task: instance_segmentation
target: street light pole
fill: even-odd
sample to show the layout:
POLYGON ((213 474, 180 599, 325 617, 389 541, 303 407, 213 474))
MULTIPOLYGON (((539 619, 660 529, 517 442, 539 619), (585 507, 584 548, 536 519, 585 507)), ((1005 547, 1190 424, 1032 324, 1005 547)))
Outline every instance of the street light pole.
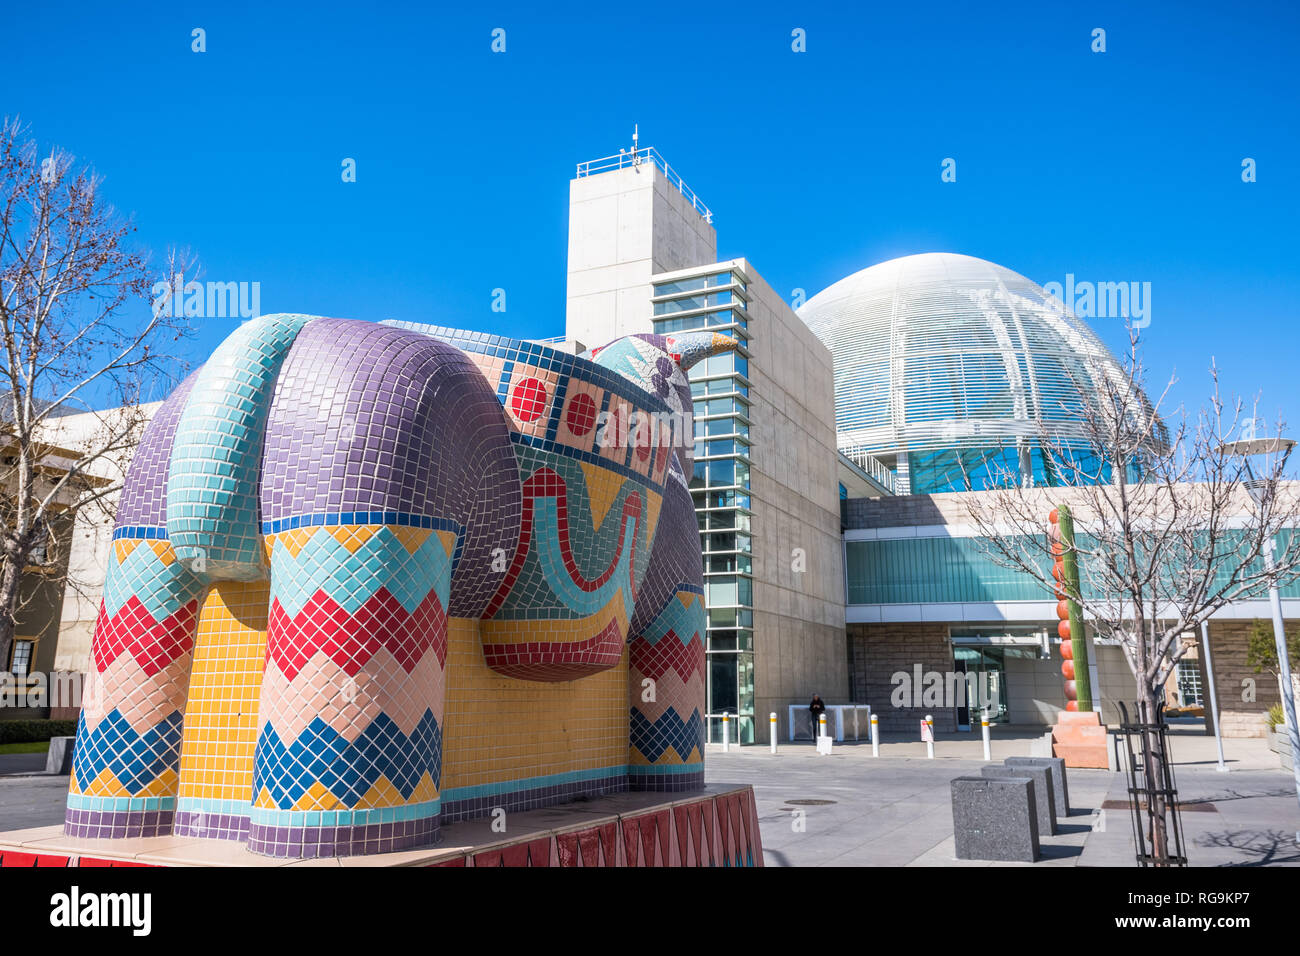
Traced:
MULTIPOLYGON (((1291 749, 1292 764, 1297 800, 1300 804, 1300 726, 1298 726, 1280 595, 1272 574, 1275 567, 1275 540, 1270 535, 1263 546, 1264 568, 1270 579, 1269 593, 1276 652, 1282 684, 1280 690, 1291 749)), ((1243 484, 1257 508, 1261 506, 1269 475, 1274 474, 1267 464, 1269 455, 1281 454, 1281 462, 1275 473, 1280 475, 1295 442, 1287 438, 1257 439, 1253 437, 1227 443, 1223 447, 1227 453, 1242 456, 1248 480, 1243 484), (1265 478, 1257 480, 1249 462, 1252 455, 1265 455, 1265 478)), ((1296 843, 1300 845, 1300 829, 1295 833, 1296 843)))
MULTIPOLYGON (((1290 742, 1292 767, 1298 801, 1300 801, 1300 726, 1298 726, 1293 687, 1279 591, 1272 583, 1269 588, 1269 595, 1277 656, 1282 685, 1281 690, 1282 701, 1290 742)), ((1266 571, 1271 572, 1274 566, 1274 542, 1271 537, 1265 544, 1264 557, 1266 571)), ((1296 832, 1296 842, 1300 845, 1300 831, 1296 832)))
POLYGON ((1229 768, 1225 764, 1222 740, 1220 720, 1210 647, 1208 620, 1202 622, 1201 627, 1209 694, 1218 758, 1218 763, 1216 770, 1220 772, 1228 772, 1229 768))

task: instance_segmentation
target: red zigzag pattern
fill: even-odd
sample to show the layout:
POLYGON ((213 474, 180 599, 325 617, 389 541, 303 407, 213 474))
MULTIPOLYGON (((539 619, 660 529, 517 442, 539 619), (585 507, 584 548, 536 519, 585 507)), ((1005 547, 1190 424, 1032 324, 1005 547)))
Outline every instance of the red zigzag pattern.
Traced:
POLYGON ((132 595, 116 614, 110 617, 106 612, 105 603, 101 602, 93 644, 92 656, 97 670, 102 673, 123 653, 130 654, 148 676, 153 676, 193 649, 194 628, 198 611, 198 601, 193 599, 163 621, 155 620, 136 595, 132 595))
POLYGON ((630 642, 630 665, 643 675, 657 680, 670 669, 676 672, 685 682, 697 673, 703 673, 705 656, 702 642, 698 634, 694 635, 689 643, 683 644, 674 632, 670 631, 653 645, 639 638, 630 642))
POLYGON ((381 647, 388 649, 408 674, 431 648, 445 667, 447 649, 447 617, 435 591, 431 590, 414 612, 408 613, 386 588, 381 587, 352 615, 327 594, 319 590, 297 615, 290 618, 277 599, 272 601, 268 623, 266 656, 291 681, 318 651, 323 651, 350 676, 354 676, 381 647))

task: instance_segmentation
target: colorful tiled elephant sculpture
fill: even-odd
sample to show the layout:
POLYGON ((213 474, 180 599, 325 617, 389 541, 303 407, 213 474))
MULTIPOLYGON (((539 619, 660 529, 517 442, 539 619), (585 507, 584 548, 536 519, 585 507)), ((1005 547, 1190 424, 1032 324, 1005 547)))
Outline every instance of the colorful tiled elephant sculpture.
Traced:
POLYGON ((580 357, 540 344, 438 327, 279 314, 241 325, 161 406, 136 453, 121 500, 77 737, 65 830, 82 837, 178 835, 244 840, 252 851, 286 858, 374 853, 429 845, 443 822, 625 789, 684 791, 703 787, 704 603, 698 529, 686 481, 692 470, 690 364, 735 347, 734 339, 712 333, 629 336, 580 357))

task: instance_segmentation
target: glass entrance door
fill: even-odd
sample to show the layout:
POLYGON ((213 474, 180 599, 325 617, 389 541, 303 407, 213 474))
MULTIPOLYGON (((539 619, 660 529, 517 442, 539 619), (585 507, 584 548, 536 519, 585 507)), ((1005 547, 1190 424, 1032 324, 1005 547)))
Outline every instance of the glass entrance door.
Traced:
POLYGON ((725 713, 729 718, 729 739, 732 744, 753 743, 755 730, 754 711, 754 667, 752 651, 710 651, 707 655, 707 740, 711 743, 722 743, 722 718, 725 713))
POLYGON ((1007 722, 1009 713, 1006 689, 1005 654, 1002 647, 958 645, 953 647, 955 671, 965 675, 965 699, 959 701, 956 710, 958 729, 973 730, 978 724, 986 707, 990 722, 1007 722))

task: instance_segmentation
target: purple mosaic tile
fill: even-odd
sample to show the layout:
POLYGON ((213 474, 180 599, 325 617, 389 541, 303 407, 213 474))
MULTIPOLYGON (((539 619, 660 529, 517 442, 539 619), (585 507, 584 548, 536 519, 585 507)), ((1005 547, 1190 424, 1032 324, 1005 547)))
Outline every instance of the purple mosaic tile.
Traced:
POLYGON ((280 827, 262 824, 252 824, 247 837, 249 850, 260 855, 279 858, 312 858, 352 856, 394 852, 435 846, 440 835, 439 818, 433 817, 420 820, 356 826, 318 827, 280 827))
POLYGON ((174 811, 102 811, 68 808, 65 813, 64 832, 69 836, 90 839, 118 839, 130 837, 149 837, 167 835, 172 832, 174 811))
POLYGON ((150 421, 134 454, 121 496, 115 527, 163 527, 166 523, 167 482, 173 442, 180 417, 200 370, 194 370, 171 394, 150 421))

